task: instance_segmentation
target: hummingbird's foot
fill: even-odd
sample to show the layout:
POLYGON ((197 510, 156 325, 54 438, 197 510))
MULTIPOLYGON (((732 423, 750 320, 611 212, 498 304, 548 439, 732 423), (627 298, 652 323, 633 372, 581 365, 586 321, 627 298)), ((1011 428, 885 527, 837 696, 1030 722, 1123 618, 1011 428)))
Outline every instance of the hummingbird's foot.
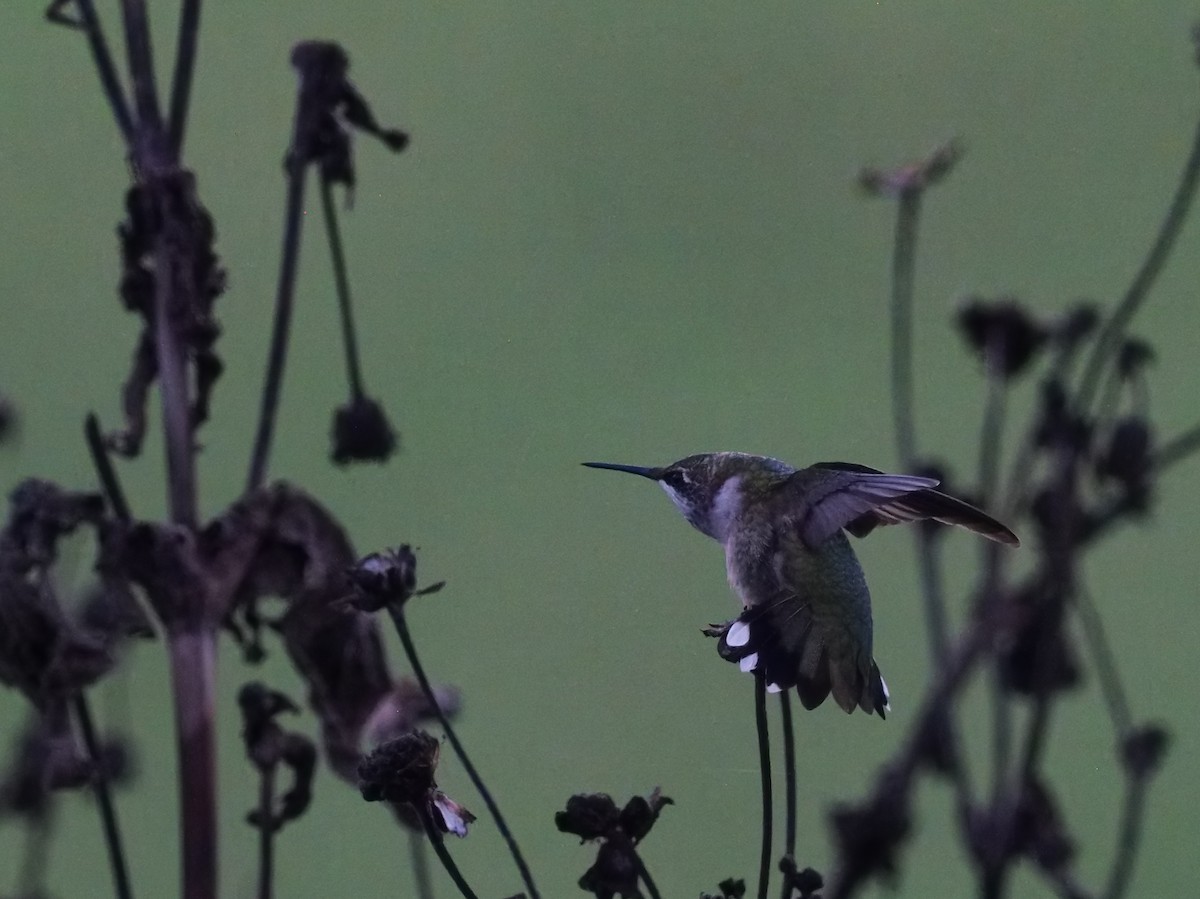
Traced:
POLYGON ((722 624, 713 624, 701 629, 701 632, 708 637, 717 638, 723 637, 731 626, 736 622, 735 618, 722 624))

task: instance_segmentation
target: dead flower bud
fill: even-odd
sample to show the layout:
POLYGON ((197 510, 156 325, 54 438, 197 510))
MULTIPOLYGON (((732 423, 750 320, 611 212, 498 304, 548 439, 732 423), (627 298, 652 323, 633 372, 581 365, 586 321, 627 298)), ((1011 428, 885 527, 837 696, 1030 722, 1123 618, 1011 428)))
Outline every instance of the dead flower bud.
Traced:
POLYGON ((384 801, 411 806, 428 817, 440 831, 466 837, 468 825, 476 819, 469 811, 438 790, 434 777, 440 749, 439 741, 424 731, 413 731, 383 744, 361 759, 358 768, 360 793, 366 801, 384 801))
POLYGON ((863 168, 858 175, 859 186, 870 196, 892 198, 921 191, 940 182, 950 173, 963 154, 962 144, 955 140, 950 140, 937 147, 925 157, 893 169, 863 168))
POLYGON ((638 883, 642 868, 635 846, 648 834, 664 806, 674 803, 656 787, 648 796, 634 796, 619 812, 611 796, 602 793, 573 795, 568 799, 566 809, 555 814, 556 827, 562 832, 579 836, 582 842, 598 840, 600 844, 595 862, 578 881, 580 887, 602 899, 619 895, 625 899, 641 899, 638 883))
POLYGON ((565 810, 555 814, 555 823, 560 832, 569 833, 580 837, 582 842, 601 838, 619 825, 620 813, 610 795, 599 793, 597 794, 577 794, 569 797, 565 810))
POLYGON ((958 315, 959 326, 968 344, 983 360, 990 370, 994 367, 997 374, 1008 379, 1022 372, 1034 358, 1048 338, 1048 330, 1030 314, 1019 301, 1012 297, 1006 296, 991 300, 975 297, 968 298, 958 315))
POLYGON ((361 394, 336 410, 332 432, 333 446, 331 456, 334 463, 341 466, 354 462, 385 462, 397 448, 397 435, 389 422, 381 404, 361 394))
POLYGON ((290 60, 299 73, 300 85, 294 139, 288 153, 288 166, 317 164, 326 182, 341 183, 352 191, 355 179, 349 126, 374 135, 395 153, 407 147, 409 137, 404 131, 380 127, 366 101, 348 77, 349 58, 344 49, 334 42, 304 41, 295 45, 290 60))
POLYGON ((743 899, 746 893, 745 881, 741 879, 729 878, 718 883, 719 894, 702 894, 701 899, 743 899))
POLYGON ((1142 416, 1130 415, 1117 421, 1107 442, 1095 463, 1095 472, 1100 481, 1111 480, 1120 485, 1133 509, 1140 511, 1145 509, 1149 501, 1152 459, 1152 432, 1149 424, 1142 416))
POLYGON ((798 894, 799 899, 820 899, 815 894, 821 889, 824 883, 822 875, 810 866, 798 871, 794 859, 790 856, 784 856, 779 863, 779 869, 783 877, 783 881, 786 886, 786 896, 791 897, 798 894))
POLYGON ((1135 779, 1146 779, 1158 769, 1164 757, 1170 741, 1169 735, 1163 727, 1153 724, 1148 724, 1134 729, 1127 734, 1122 743, 1121 749, 1123 762, 1126 769, 1135 779))
POLYGON ((247 816, 248 823, 256 827, 278 830, 288 821, 298 818, 310 805, 316 761, 316 750, 311 740, 303 735, 283 730, 275 721, 278 714, 299 712, 298 707, 284 694, 254 681, 243 686, 237 697, 243 719, 243 735, 248 757, 258 770, 264 774, 273 770, 280 764, 287 766, 293 773, 293 784, 280 798, 279 809, 271 811, 269 820, 263 820, 261 809, 256 809, 247 816))
POLYGON ((363 611, 373 612, 390 605, 402 605, 413 597, 436 593, 444 587, 445 582, 438 582, 428 587, 416 589, 416 557, 410 545, 404 544, 395 549, 371 554, 363 558, 349 572, 350 579, 355 589, 349 600, 351 604, 363 611))

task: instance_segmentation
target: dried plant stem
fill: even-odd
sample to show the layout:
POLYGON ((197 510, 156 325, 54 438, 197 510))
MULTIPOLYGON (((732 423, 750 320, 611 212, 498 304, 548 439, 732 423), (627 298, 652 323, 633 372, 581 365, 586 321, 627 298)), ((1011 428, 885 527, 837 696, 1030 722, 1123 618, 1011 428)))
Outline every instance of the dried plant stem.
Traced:
POLYGON ((89 413, 85 420, 85 438, 102 490, 115 517, 120 521, 127 522, 132 521, 132 514, 107 449, 97 416, 93 413, 89 413))
POLYGON ((343 341, 346 357, 347 373, 352 397, 357 400, 363 396, 361 368, 356 336, 344 248, 338 223, 336 206, 334 202, 332 183, 323 177, 320 181, 320 189, 323 213, 329 243, 339 309, 343 341))
POLYGON ((662 899, 661 894, 649 873, 639 853, 633 851, 633 857, 637 866, 638 875, 645 886, 650 899, 662 899))
POLYGON ((768 725, 766 703, 766 681, 761 675, 757 674, 753 678, 755 686, 755 712, 759 757, 762 797, 762 812, 760 866, 757 893, 758 899, 766 899, 769 886, 769 877, 771 865, 773 813, 772 804, 772 785, 768 725))
POLYGON ((46 812, 31 821, 26 827, 25 849, 20 864, 17 879, 18 895, 36 897, 44 894, 42 887, 46 872, 52 833, 52 816, 50 812, 46 812))
POLYGON ((95 794, 99 811, 117 899, 132 899, 133 893, 130 883, 120 830, 108 782, 108 773, 105 769, 103 754, 91 715, 90 706, 85 695, 80 691, 73 698, 73 706, 85 747, 93 768, 92 787, 95 794))
POLYGON ((444 868, 455 884, 465 899, 477 899, 476 895, 467 883, 446 847, 443 835, 434 823, 428 811, 423 809, 420 814, 427 836, 444 868))
POLYGON ((1107 318, 1090 354, 1081 379, 1075 408, 1081 414, 1088 415, 1101 384, 1104 368, 1117 350, 1130 322, 1145 300, 1167 261, 1185 222, 1200 182, 1200 123, 1198 123, 1190 150, 1170 205, 1147 255, 1113 314, 1107 318))
POLYGON ((169 118, 169 130, 171 145, 177 157, 181 156, 185 135, 198 40, 202 0, 183 0, 181 8, 169 118))
POLYGON ((1126 892, 1132 875, 1140 841, 1148 782, 1145 777, 1133 776, 1128 778, 1121 811, 1116 855, 1103 894, 1104 899, 1121 899, 1126 892))
POLYGON ((1119 737, 1127 733, 1133 724, 1127 698, 1116 665, 1115 658, 1105 632, 1103 622, 1086 588, 1081 584, 1075 594, 1073 604, 1082 627, 1085 640, 1091 650, 1101 689, 1108 707, 1114 730, 1119 737))
POLYGON ((118 128, 127 146, 133 147, 134 123, 101 24, 92 0, 74 0, 74 4, 79 13, 81 23, 95 64, 102 88, 118 128))
MULTIPOLYGON (((797 821, 797 789, 794 728, 790 697, 790 691, 784 689, 780 694, 781 727, 783 734, 783 742, 785 785, 785 858, 794 862, 795 856, 797 821)), ((793 889, 785 875, 782 887, 782 899, 789 899, 793 889)))
POLYGON ((409 845, 412 868, 417 899, 433 899, 433 893, 427 857, 425 850, 425 842, 418 831, 408 829, 409 845))
POLYGON ((257 429, 246 486, 246 493, 256 490, 264 482, 278 408, 290 332, 290 326, 299 256, 305 186, 305 166, 290 159, 287 168, 287 192, 282 257, 277 289, 274 323, 257 429))
MULTIPOLYGON (((1006 389, 1003 368, 1003 348, 994 336, 986 348, 986 392, 980 439, 978 470, 979 499, 983 509, 991 508, 999 484, 1002 440, 1004 428, 1006 389)), ((992 713, 992 797, 993 807, 998 807, 1009 784, 1009 769, 1012 756, 1012 706, 997 663, 993 670, 990 685, 992 713)), ((984 577, 983 597, 985 602, 992 602, 997 595, 1000 581, 1000 555, 997 544, 987 542, 980 547, 984 577)))
POLYGON ((216 633, 205 625, 195 625, 192 629, 168 631, 168 651, 175 708, 175 720, 180 772, 180 814, 183 860, 181 896, 185 899, 215 899, 217 892, 217 818, 216 795, 215 690, 216 633))
POLYGON ((269 765, 261 769, 258 816, 259 842, 259 862, 258 899, 271 899, 273 886, 274 835, 277 828, 274 819, 274 795, 275 765, 269 765))
POLYGON ((915 253, 922 192, 920 188, 911 188, 900 192, 892 258, 891 330, 891 354, 893 423, 898 457, 902 467, 908 469, 914 464, 917 454, 916 448, 913 376, 912 316, 915 276, 915 253))
POLYGON ((1160 447, 1154 454, 1152 466, 1157 472, 1170 467, 1200 449, 1200 425, 1197 425, 1160 447))
MULTIPOLYGON (((143 138, 158 138, 161 134, 162 122, 155 82, 149 23, 145 0, 121 0, 129 69, 133 86, 133 93, 138 122, 135 131, 136 143, 141 143, 143 138)), ((144 146, 135 149, 135 157, 146 150, 144 146)))
POLYGON ((486 806, 509 850, 531 899, 539 899, 540 895, 534 883, 531 872, 498 806, 466 752, 464 747, 439 703, 417 654, 402 608, 393 603, 388 609, 410 665, 431 708, 435 713, 452 747, 486 806))

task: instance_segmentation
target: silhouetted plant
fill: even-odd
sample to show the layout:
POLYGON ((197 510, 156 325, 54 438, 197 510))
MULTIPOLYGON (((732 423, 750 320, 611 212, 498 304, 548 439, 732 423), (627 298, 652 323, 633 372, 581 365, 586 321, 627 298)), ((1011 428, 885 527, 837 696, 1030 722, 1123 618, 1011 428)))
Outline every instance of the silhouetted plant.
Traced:
MULTIPOLYGON (((95 795, 117 897, 133 897, 137 860, 126 858, 111 787, 130 778, 132 750, 125 737, 105 736, 93 720, 87 692, 121 665, 125 640, 157 637, 169 659, 179 760, 182 897, 212 899, 217 895, 216 643, 224 631, 254 664, 280 645, 303 680, 326 763, 368 800, 385 802, 414 841, 413 869, 420 898, 432 896, 422 854, 426 839, 465 897, 476 896, 449 854, 443 835, 465 836, 474 816, 438 789, 434 777, 441 743, 419 727, 437 720, 506 842, 529 899, 539 899, 530 868, 451 721, 461 702, 457 690, 429 680, 405 617, 405 604, 444 586, 417 587, 415 554, 408 545, 359 558, 341 522, 309 493, 267 477, 289 342, 308 172, 317 173, 346 357, 348 400, 333 411, 331 458, 336 465, 389 459, 399 439, 382 405, 364 387, 334 188, 354 199, 354 133, 364 132, 395 153, 409 144, 406 132, 382 127, 349 77, 349 56, 333 42, 303 40, 291 53, 300 83, 286 158, 283 245, 260 410, 242 496, 206 523, 199 518, 196 454, 222 370, 216 304, 227 284, 214 226, 184 152, 202 0, 182 0, 169 100, 159 95, 146 0, 119 0, 126 66, 118 67, 93 0, 52 0, 45 16, 84 37, 131 170, 120 222, 117 297, 139 320, 129 373, 120 390, 121 426, 106 435, 94 413, 85 417, 83 438, 101 491, 84 493, 31 477, 13 488, 0 541, 0 682, 25 696, 30 709, 0 783, 0 817, 20 819, 29 837, 14 887, 22 897, 45 896, 46 849, 56 820, 56 790, 88 789, 95 795), (154 388, 161 400, 168 521, 140 519, 124 494, 112 455, 136 459, 144 444, 154 388), (90 534, 97 584, 82 599, 63 594, 54 577, 60 540, 80 531, 90 534), (388 612, 416 680, 392 675, 374 614, 388 612), (283 599, 283 613, 269 620, 260 605, 267 598, 283 599)), ((955 632, 949 622, 937 528, 913 529, 934 672, 910 729, 863 799, 839 803, 828 816, 835 858, 829 877, 796 863, 797 776, 790 699, 782 692, 779 719, 786 777, 784 851, 775 850, 765 679, 755 676, 763 818, 757 895, 766 899, 771 868, 779 870, 782 899, 841 899, 877 878, 899 878, 915 820, 915 793, 923 773, 952 783, 958 831, 984 897, 1006 896, 1013 867, 1028 862, 1060 896, 1118 899, 1127 891, 1141 837, 1148 787, 1170 744, 1166 726, 1135 719, 1080 561, 1118 527, 1152 511, 1164 474, 1200 449, 1200 425, 1165 441, 1155 427, 1147 387, 1155 350, 1129 330, 1175 245, 1200 181, 1200 125, 1174 197, 1148 255, 1118 304, 1107 313, 1090 301, 1046 317, 1012 295, 966 298, 956 320, 968 350, 983 369, 978 470, 953 478, 967 495, 1032 537, 1028 566, 1017 576, 992 545, 984 548, 965 623, 955 632), (1043 762, 1057 700, 1080 688, 1092 670, 1113 725, 1116 766, 1126 780, 1115 849, 1101 889, 1085 889, 1074 870, 1077 845, 1043 762), (974 674, 989 678, 992 736, 985 784, 959 745, 960 695, 974 674), (1035 408, 1027 421, 1011 422, 1012 395, 1032 391, 1035 408), (1018 429, 1005 477, 1004 437, 1018 429), (1078 620, 1081 646, 1066 624, 1078 620)), ((907 166, 862 171, 860 186, 897 204, 891 287, 891 385, 897 456, 905 471, 953 479, 920 441, 913 388, 916 245, 924 192, 949 177, 964 155, 953 141, 907 166)), ((301 706, 267 685, 250 682, 239 695, 247 754, 261 781, 250 823, 259 830, 259 897, 272 896, 276 832, 310 808, 317 747, 276 720, 301 706), (279 766, 291 771, 291 786, 278 793, 279 766)), ((597 856, 578 884, 597 897, 661 895, 636 849, 670 801, 656 791, 618 807, 605 793, 573 795, 554 819, 559 830, 596 843, 597 856)), ((12 401, 0 395, 0 441, 12 439, 17 419, 12 401)), ((720 899, 743 898, 746 882, 731 878, 718 885, 720 899)))

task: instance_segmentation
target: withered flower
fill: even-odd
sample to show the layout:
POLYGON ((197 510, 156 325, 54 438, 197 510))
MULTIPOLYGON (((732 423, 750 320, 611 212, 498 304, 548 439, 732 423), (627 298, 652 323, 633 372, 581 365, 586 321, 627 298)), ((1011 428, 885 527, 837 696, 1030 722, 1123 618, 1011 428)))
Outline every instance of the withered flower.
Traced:
POLYGON ((981 357, 989 368, 994 367, 999 375, 1010 378, 1021 373, 1035 357, 1048 338, 1048 330, 1030 314, 1015 297, 1006 296, 991 300, 975 297, 968 298, 958 315, 959 326, 970 347, 981 357))
POLYGON ((1157 770, 1165 756, 1170 740, 1169 734, 1161 725, 1147 724, 1132 730, 1122 741, 1122 760, 1127 771, 1136 779, 1146 779, 1157 770))
POLYGON ((866 167, 861 170, 858 177, 859 186, 870 196, 892 198, 921 191, 940 182, 950 173, 963 154, 962 145, 956 140, 950 140, 937 147, 925 157, 892 169, 866 167))
POLYGON ((397 448, 397 436, 379 402, 362 395, 358 395, 336 410, 332 432, 332 461, 339 466, 354 462, 368 461, 385 462, 397 448))
POLYGON ((248 756, 257 769, 266 776, 282 763, 292 771, 293 783, 280 799, 279 810, 271 810, 265 818, 261 808, 253 810, 246 818, 252 826, 274 831, 303 814, 311 802, 313 780, 317 758, 315 746, 309 738, 301 734, 283 730, 275 720, 282 713, 295 713, 300 710, 285 694, 271 689, 260 683, 252 682, 243 686, 238 696, 243 722, 243 736, 248 756))
POLYGON ((376 611, 390 605, 401 606, 413 597, 436 593, 445 586, 445 582, 439 582, 421 589, 416 589, 416 557, 410 545, 404 544, 395 549, 371 554, 363 558, 350 570, 349 575, 355 591, 348 601, 362 611, 376 611))
POLYGON ((638 880, 650 880, 635 847, 650 832, 663 807, 674 803, 656 787, 649 796, 634 796, 619 812, 611 796, 602 793, 573 795, 568 800, 566 809, 555 814, 556 827, 562 832, 580 836, 581 842, 600 841, 596 860, 578 881, 579 887, 601 899, 610 899, 618 895, 625 899, 641 899, 638 880))
POLYGON ((441 832, 463 837, 467 835, 468 825, 475 820, 475 816, 438 789, 434 777, 441 746, 436 738, 423 731, 413 731, 379 746, 360 761, 359 768, 360 792, 366 801, 384 801, 412 806, 441 832))
POLYGON ((718 883, 719 894, 713 894, 706 893, 701 895, 701 899, 743 899, 746 893, 745 881, 741 879, 728 878, 718 883))

